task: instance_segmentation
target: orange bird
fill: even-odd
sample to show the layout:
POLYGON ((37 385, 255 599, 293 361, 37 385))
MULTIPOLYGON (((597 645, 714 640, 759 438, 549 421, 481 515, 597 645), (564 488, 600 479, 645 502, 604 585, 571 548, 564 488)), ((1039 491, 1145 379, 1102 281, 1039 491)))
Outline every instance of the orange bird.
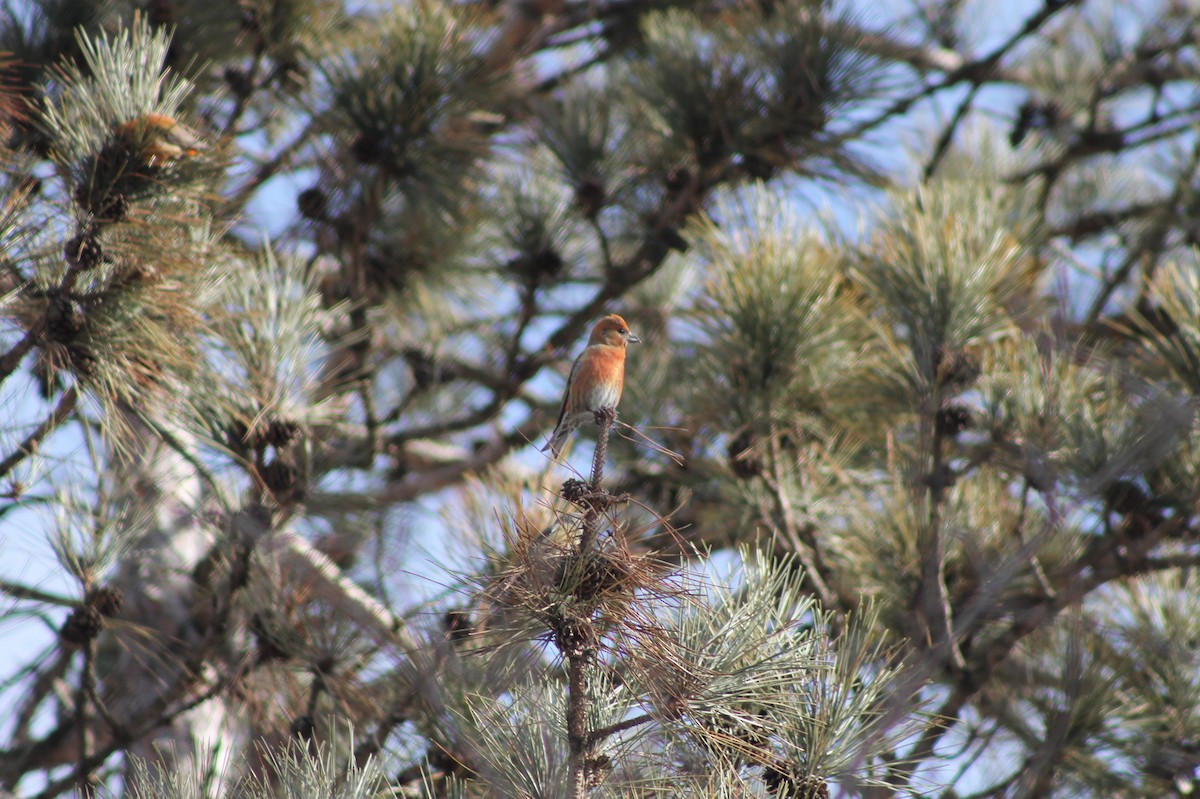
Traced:
POLYGON ((586 421, 594 419, 597 411, 608 408, 615 410, 622 395, 627 344, 640 342, 639 338, 632 334, 624 318, 612 313, 598 321, 592 330, 587 346, 574 362, 567 383, 557 424, 542 452, 550 450, 555 457, 559 455, 568 437, 586 421))

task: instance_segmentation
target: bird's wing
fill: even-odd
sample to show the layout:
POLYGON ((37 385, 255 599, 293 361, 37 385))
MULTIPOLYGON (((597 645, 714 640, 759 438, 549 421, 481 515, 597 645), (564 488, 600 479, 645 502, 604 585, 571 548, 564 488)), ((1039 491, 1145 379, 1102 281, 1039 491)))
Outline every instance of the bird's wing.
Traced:
POLYGON ((577 357, 574 362, 571 369, 564 389, 562 402, 555 430, 561 425, 565 417, 570 398, 571 389, 588 352, 588 348, 585 348, 577 357))

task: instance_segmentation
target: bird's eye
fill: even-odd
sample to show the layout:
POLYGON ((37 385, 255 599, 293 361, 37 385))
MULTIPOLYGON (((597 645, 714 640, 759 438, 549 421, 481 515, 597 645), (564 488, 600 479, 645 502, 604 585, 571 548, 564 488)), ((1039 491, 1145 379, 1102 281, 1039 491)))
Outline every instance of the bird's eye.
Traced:
POLYGON ((626 335, 628 334, 628 330, 624 328, 621 328, 617 331, 622 335, 626 335))

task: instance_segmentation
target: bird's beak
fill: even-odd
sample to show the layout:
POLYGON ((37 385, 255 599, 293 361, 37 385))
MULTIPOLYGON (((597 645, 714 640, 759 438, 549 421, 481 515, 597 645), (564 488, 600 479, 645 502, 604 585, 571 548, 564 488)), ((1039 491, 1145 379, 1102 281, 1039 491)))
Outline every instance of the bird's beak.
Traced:
POLYGON ((630 332, 627 337, 627 342, 632 343, 641 343, 641 340, 637 336, 630 332))

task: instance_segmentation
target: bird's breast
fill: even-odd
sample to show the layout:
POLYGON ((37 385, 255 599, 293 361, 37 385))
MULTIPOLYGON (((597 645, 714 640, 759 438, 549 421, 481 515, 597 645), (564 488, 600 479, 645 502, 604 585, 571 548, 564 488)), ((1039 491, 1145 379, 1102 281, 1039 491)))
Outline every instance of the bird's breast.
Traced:
POLYGON ((574 381, 585 409, 592 411, 606 407, 615 407, 620 399, 623 386, 625 355, 624 349, 606 346, 596 346, 585 353, 580 362, 574 381))

